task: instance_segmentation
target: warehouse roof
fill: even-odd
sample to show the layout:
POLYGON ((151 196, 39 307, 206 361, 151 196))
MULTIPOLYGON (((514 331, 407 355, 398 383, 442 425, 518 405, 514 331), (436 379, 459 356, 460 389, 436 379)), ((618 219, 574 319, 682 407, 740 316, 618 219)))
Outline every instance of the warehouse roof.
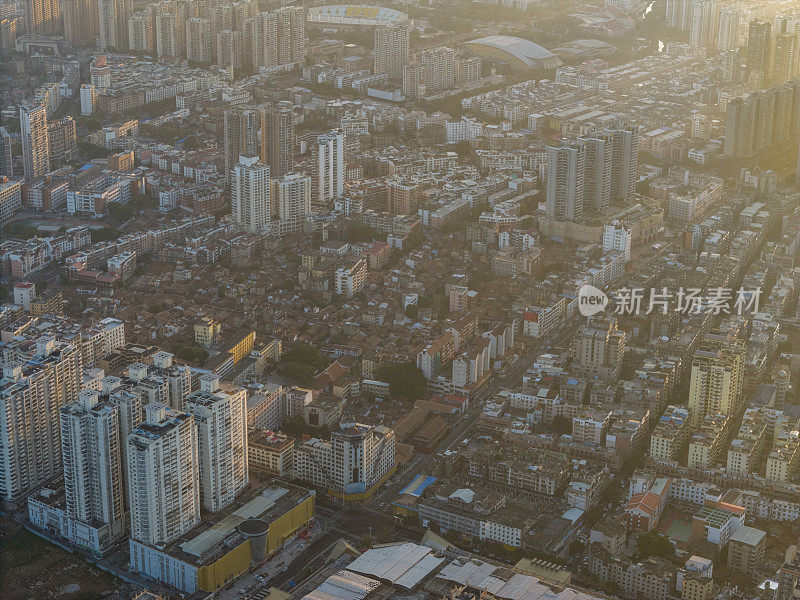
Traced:
POLYGON ((411 543, 401 543, 371 549, 365 552, 346 568, 351 571, 372 576, 407 589, 411 589, 441 564, 445 560, 433 554, 431 548, 411 543))

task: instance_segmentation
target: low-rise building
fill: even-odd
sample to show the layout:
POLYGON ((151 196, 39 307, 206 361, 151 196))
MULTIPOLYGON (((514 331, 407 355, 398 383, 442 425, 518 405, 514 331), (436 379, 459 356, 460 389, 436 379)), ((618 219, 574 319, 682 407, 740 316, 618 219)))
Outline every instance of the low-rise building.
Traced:
POLYGON ((292 472, 295 438, 282 433, 261 429, 251 429, 248 434, 248 446, 249 468, 257 473, 271 475, 279 477, 286 477, 292 472))

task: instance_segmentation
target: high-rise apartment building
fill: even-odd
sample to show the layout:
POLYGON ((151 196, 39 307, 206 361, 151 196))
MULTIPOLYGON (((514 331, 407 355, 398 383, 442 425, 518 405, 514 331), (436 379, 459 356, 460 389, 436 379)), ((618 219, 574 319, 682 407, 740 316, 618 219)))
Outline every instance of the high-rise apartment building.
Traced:
POLYGON ((729 340, 725 341, 705 339, 695 352, 692 361, 688 406, 693 424, 699 424, 706 415, 717 414, 731 415, 737 413, 740 407, 743 388, 744 366, 744 350, 740 342, 729 340))
POLYGON ((12 143, 11 137, 6 128, 0 126, 0 176, 9 177, 13 177, 13 166, 12 143))
POLYGON ((697 48, 703 47, 711 43, 717 32, 712 26, 715 22, 714 19, 717 8, 714 0, 693 0, 688 26, 690 44, 697 48))
POLYGON ((755 20, 750 22, 749 26, 746 65, 749 72, 759 72, 763 74, 765 78, 769 75, 772 45, 771 26, 769 22, 755 20))
POLYGON ((722 9, 719 13, 719 18, 717 40, 717 50, 721 52, 738 49, 739 45, 739 39, 741 12, 738 7, 733 6, 722 9))
POLYGON ((305 16, 303 8, 290 6, 267 12, 262 12, 255 15, 247 23, 248 36, 250 40, 250 59, 255 68, 263 67, 269 69, 303 61, 305 54, 305 16))
POLYGON ((675 28, 682 30, 687 30, 691 15, 692 5, 692 0, 666 0, 666 21, 669 26, 675 28))
POLYGON ((224 136, 224 158, 226 181, 232 181, 234 167, 238 164, 240 157, 258 157, 264 161, 266 152, 264 145, 267 136, 262 136, 259 141, 259 132, 263 130, 264 115, 262 110, 253 108, 235 108, 225 111, 223 116, 224 136))
POLYGON ((97 5, 99 40, 98 45, 101 50, 108 48, 123 50, 129 48, 128 25, 131 14, 130 5, 130 0, 97 0, 97 5))
POLYGON ((134 12, 129 19, 128 26, 128 36, 129 50, 133 52, 156 52, 155 17, 152 5, 143 11, 134 12))
POLYGON ((77 345, 45 337, 36 340, 36 350, 30 360, 5 365, 0 383, 0 498, 7 501, 19 501, 29 492, 62 472, 62 461, 59 412, 62 406, 76 400, 82 381, 82 368, 81 351, 77 345))
POLYGON ((72 117, 68 116, 56 121, 50 121, 48 125, 48 139, 51 168, 55 168, 70 162, 77 157, 77 125, 75 121, 72 117))
POLYGON ((155 49, 158 56, 165 56, 173 58, 180 58, 184 44, 181 34, 181 31, 177 21, 177 15, 167 12, 157 12, 154 17, 155 49))
POLYGON ((201 377, 201 389, 187 397, 185 405, 186 411, 194 417, 198 431, 200 490, 201 503, 206 510, 215 512, 229 505, 248 483, 247 422, 245 406, 246 393, 244 389, 231 386, 220 387, 219 376, 209 374, 201 377))
POLYGON ((572 221, 581 217, 583 213, 585 154, 581 146, 577 144, 563 144, 565 145, 548 147, 548 157, 546 183, 546 214, 549 219, 572 221))
POLYGON ((291 106, 285 106, 280 103, 275 106, 265 108, 262 124, 262 161, 269 165, 271 177, 281 177, 291 172, 294 167, 294 159, 295 141, 293 112, 291 106))
POLYGON ((426 94, 434 93, 453 88, 456 82, 457 69, 456 66, 458 62, 455 50, 443 46, 421 52, 419 61, 422 69, 422 77, 425 88, 426 94))
POLYGON ((217 33, 216 40, 216 64, 225 69, 231 69, 235 72, 242 68, 244 64, 244 40, 242 31, 226 30, 221 30, 217 33))
POLYGON ((250 232, 256 232, 262 230, 272 219, 272 213, 270 191, 270 172, 268 166, 260 163, 258 156, 250 157, 241 156, 239 162, 234 169, 231 195, 232 215, 234 221, 250 232))
POLYGON ((624 331, 620 330, 615 319, 594 318, 579 331, 575 341, 576 370, 578 374, 605 379, 612 379, 617 376, 621 367, 625 348, 626 335, 624 331))
POLYGON ((208 63, 212 61, 212 38, 211 40, 212 30, 210 19, 194 18, 189 18, 186 23, 186 56, 187 60, 197 62, 208 63))
POLYGON ((101 402, 107 402, 116 406, 120 444, 120 457, 122 468, 122 486, 126 511, 129 507, 128 489, 128 449, 127 440, 129 435, 142 423, 144 416, 144 403, 142 392, 131 382, 115 376, 107 376, 101 380, 101 388, 98 393, 101 402))
POLYGON ((724 150, 725 157, 746 157, 752 154, 754 120, 755 114, 755 98, 748 95, 730 100, 727 105, 726 111, 724 150))
POLYGON ((278 221, 283 232, 302 232, 307 217, 311 211, 311 180, 309 176, 296 173, 291 173, 271 180, 271 198, 278 221))
POLYGON ((342 130, 334 130, 318 137, 313 147, 312 185, 313 201, 322 206, 329 201, 344 194, 344 134, 342 130))
POLYGON ((306 21, 305 8, 301 6, 287 6, 276 10, 278 34, 277 45, 277 57, 278 65, 284 65, 305 61, 305 25, 306 21))
POLYGON ((639 148, 638 125, 630 125, 616 124, 604 132, 611 144, 611 164, 610 195, 612 199, 631 201, 635 200, 636 186, 638 179, 638 154, 639 148))
POLYGON ((763 90, 747 94, 729 101, 726 110, 724 154, 729 157, 742 158, 770 149, 776 144, 785 142, 794 130, 796 121, 794 106, 798 98, 798 87, 791 81, 763 90))
POLYGON ((579 138, 577 142, 582 149, 584 158, 583 209, 588 210, 603 211, 608 207, 610 198, 612 165, 612 140, 607 136, 579 138))
POLYGON ((403 80, 403 70, 409 61, 409 31, 407 25, 398 25, 389 27, 381 27, 375 30, 374 37, 374 74, 386 74, 390 79, 399 81, 403 80))
POLYGON ((63 7, 64 34, 65 40, 76 46, 89 45, 94 45, 99 34, 98 23, 98 2, 94 0, 64 0, 63 7))
POLYGON ((22 32, 22 18, 18 16, 11 16, 5 17, 0 14, 0 50, 14 50, 17 38, 22 32))
POLYGON ((65 515, 79 523, 92 525, 103 524, 105 536, 98 540, 98 545, 105 548, 112 546, 124 536, 127 526, 124 507, 119 410, 117 405, 107 400, 101 402, 97 390, 87 389, 81 392, 76 401, 66 405, 61 410, 61 436, 66 502, 65 515))
POLYGON ((50 158, 47 116, 46 109, 43 105, 28 106, 20 106, 20 124, 22 143, 24 178, 29 181, 46 175, 50 169, 50 158))
POLYGON ((61 7, 59 0, 26 0, 25 10, 25 17, 28 35, 54 36, 58 35, 62 32, 61 7))
POLYGON ((771 81, 776 84, 782 84, 797 76, 798 54, 800 51, 800 42, 797 34, 791 33, 783 33, 775 36, 774 54, 771 75, 771 81))
POLYGON ((127 438, 127 467, 132 539, 154 546, 168 544, 200 523, 199 471, 197 425, 192 415, 168 409, 162 404, 152 403, 145 406, 145 419, 127 438))

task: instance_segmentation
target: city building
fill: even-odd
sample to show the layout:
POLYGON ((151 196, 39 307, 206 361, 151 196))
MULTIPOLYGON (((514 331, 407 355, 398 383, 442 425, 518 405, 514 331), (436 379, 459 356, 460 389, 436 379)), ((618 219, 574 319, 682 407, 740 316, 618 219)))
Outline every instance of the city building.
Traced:
MULTIPOLYGON (((200 496, 198 442, 198 427, 193 417, 186 413, 167 408, 163 404, 151 403, 145 407, 145 419, 129 435, 127 441, 127 465, 130 514, 131 524, 130 531, 132 543, 137 542, 151 546, 167 545, 200 523, 200 496)), ((132 566, 138 559, 131 550, 132 566)))
POLYGON ((295 138, 294 129, 294 115, 291 107, 280 104, 264 109, 264 115, 262 123, 262 152, 266 152, 266 160, 262 153, 262 160, 270 166, 270 173, 272 177, 277 178, 291 173, 294 169, 295 138))
POLYGON ((728 569, 748 574, 753 573, 763 560, 766 546, 766 532, 752 527, 743 525, 737 529, 729 539, 727 565, 728 569))
POLYGON ((186 594, 192 595, 196 593, 211 594, 248 571, 253 564, 259 565, 280 551, 286 543, 313 526, 315 513, 315 498, 314 491, 282 482, 278 485, 265 486, 253 494, 248 494, 214 516, 214 520, 196 524, 170 543, 156 544, 132 537, 130 541, 131 569, 186 594))
POLYGON ((0 225, 8 221, 15 216, 22 206, 22 180, 12 180, 4 176, 0 176, 0 225))
POLYGON ((743 349, 737 341, 724 342, 706 341, 694 352, 692 363, 688 405, 691 421, 697 425, 707 414, 735 414, 739 409, 742 394, 743 376, 743 349))
POLYGON ((200 378, 201 388, 187 397, 184 404, 185 411, 193 416, 197 425, 199 448, 200 494, 203 507, 210 512, 215 512, 230 504, 248 483, 247 420, 245 410, 245 389, 226 385, 221 387, 218 375, 207 374, 200 378))
POLYGON ((28 181, 43 177, 50 171, 50 156, 47 113, 46 108, 40 104, 35 106, 21 106, 19 110, 22 144, 24 176, 28 181))
POLYGON ((82 46, 95 43, 99 34, 98 23, 98 3, 90 0, 64 0, 62 10, 65 40, 76 46, 82 46))
POLYGON ((60 34, 62 30, 61 10, 61 6, 58 0, 26 0, 25 5, 25 20, 28 34, 36 36, 55 36, 60 34))
POLYGON ((12 361, 4 366, 3 378, 0 382, 0 497, 7 502, 19 502, 29 493, 62 473, 60 412, 61 407, 76 400, 82 383, 82 368, 87 364, 78 345, 51 337, 43 336, 34 340, 33 354, 27 359, 12 361))
POLYGON ((605 379, 614 379, 622 366, 622 360, 624 353, 626 335, 624 331, 619 330, 615 319, 593 319, 579 330, 575 343, 576 374, 605 379))
POLYGON ((284 478, 290 476, 293 468, 294 449, 296 442, 294 438, 282 433, 264 429, 251 429, 248 435, 248 451, 249 469, 258 474, 265 474, 284 478))
POLYGON ((125 442, 120 440, 119 408, 114 402, 107 400, 100 401, 99 394, 94 390, 83 390, 75 402, 65 405, 61 410, 61 436, 66 502, 65 517, 75 522, 72 542, 100 553, 115 545, 125 534, 127 526, 123 497, 123 482, 120 444, 125 442), (83 539, 82 531, 89 531, 93 535, 88 539, 83 539))
POLYGON ((265 228, 272 220, 270 174, 269 167, 259 162, 258 156, 250 157, 241 156, 233 171, 231 202, 233 220, 248 232, 258 232, 265 228))
POLYGON ((327 490, 330 496, 343 503, 358 503, 367 500, 375 491, 395 470, 395 438, 393 430, 386 427, 355 424, 331 433, 331 441, 324 441, 314 438, 296 444, 293 460, 293 476, 302 481, 327 490))
POLYGON ((374 74, 386 74, 390 79, 402 81, 404 67, 409 63, 409 28, 403 24, 377 28, 374 33, 374 74))
POLYGON ((344 191, 345 172, 344 165, 344 134, 342 130, 335 130, 327 134, 318 136, 312 147, 312 200, 316 206, 324 206, 335 198, 340 197, 344 191))
POLYGON ((274 225, 280 228, 280 232, 300 232, 304 231, 306 220, 311 212, 311 177, 296 173, 288 173, 280 177, 274 176, 271 180, 271 198, 274 208, 274 216, 277 221, 274 225))

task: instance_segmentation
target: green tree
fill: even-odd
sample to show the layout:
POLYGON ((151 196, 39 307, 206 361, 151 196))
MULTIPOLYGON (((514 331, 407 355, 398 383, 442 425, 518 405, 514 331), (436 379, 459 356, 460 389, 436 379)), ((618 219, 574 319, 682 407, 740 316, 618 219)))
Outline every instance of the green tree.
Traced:
POLYGON ((184 360, 201 364, 205 363, 208 358, 208 352, 204 349, 194 344, 179 344, 175 350, 175 355, 184 360))
POLYGON ((552 432, 561 435, 566 434, 570 434, 572 431, 572 420, 565 416, 561 415, 557 415, 553 420, 550 428, 552 432))
POLYGON ((374 371, 376 379, 390 384, 390 393, 393 398, 401 398, 413 401, 425 396, 427 388, 427 382, 421 370, 415 364, 410 363, 386 363, 378 365, 374 371))
POLYGON ((675 549, 671 541, 665 536, 654 530, 651 530, 639 536, 637 540, 637 553, 639 557, 644 558, 652 556, 658 556, 664 558, 669 558, 674 555, 675 549))
POLYGON ((570 543, 568 551, 570 555, 580 555, 586 550, 586 545, 579 540, 574 540, 570 543))
POLYGON ((395 533, 394 529, 388 525, 384 525, 379 528, 377 532, 376 537, 377 542, 382 543, 386 543, 390 542, 394 539, 395 533))
POLYGON ((116 229, 112 227, 107 226, 97 229, 91 229, 90 231, 91 241, 94 243, 102 241, 108 241, 116 239, 118 237, 118 233, 116 229))
POLYGON ((108 206, 108 215, 113 219, 120 221, 126 221, 134 215, 134 208, 128 204, 123 204, 116 202, 111 202, 108 206))

